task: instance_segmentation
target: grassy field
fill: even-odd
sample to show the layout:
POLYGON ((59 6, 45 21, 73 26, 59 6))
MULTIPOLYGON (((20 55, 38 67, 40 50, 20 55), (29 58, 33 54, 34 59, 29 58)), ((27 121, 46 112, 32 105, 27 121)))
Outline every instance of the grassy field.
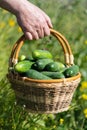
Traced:
MULTIPOLYGON (((66 112, 55 114, 33 114, 26 112, 23 107, 22 109, 21 107, 16 105, 16 101, 15 97, 14 92, 11 87, 11 86, 6 77, 6 75, 8 71, 8 64, 9 58, 11 51, 12 48, 17 39, 23 34, 20 27, 18 25, 14 16, 5 10, 1 9, 0 10, 0 130, 87 130, 87 1, 85 0, 53 0, 47 1, 41 0, 37 1, 33 0, 32 2, 38 6, 46 12, 50 17, 52 21, 54 29, 57 30, 63 34, 67 39, 70 44, 71 47, 74 55, 75 60, 75 64, 76 64, 80 67, 80 71, 82 75, 82 79, 75 93, 69 110, 66 112)), ((30 43, 25 45, 21 52, 26 53, 29 55, 31 51, 32 50, 36 48, 47 48, 51 51, 55 58, 59 60, 63 59, 63 54, 62 52, 60 57, 61 48, 56 39, 54 39, 47 41, 49 40, 45 38, 37 41, 33 41, 30 43), (48 44, 44 44, 45 42, 49 42, 48 44)))

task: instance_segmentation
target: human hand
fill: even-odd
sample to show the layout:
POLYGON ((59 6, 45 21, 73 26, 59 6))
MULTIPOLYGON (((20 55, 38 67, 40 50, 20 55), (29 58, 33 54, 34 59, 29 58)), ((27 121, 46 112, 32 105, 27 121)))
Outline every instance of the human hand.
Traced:
POLYGON ((39 8, 31 3, 27 0, 0 0, 0 7, 1 7, 9 11, 15 15, 17 19, 18 23, 22 29, 27 39, 31 39, 29 40, 43 38, 45 36, 51 35, 50 34, 50 28, 52 28, 52 24, 50 19, 49 16, 47 16, 45 12, 44 12, 39 8))
POLYGON ((22 29, 27 39, 28 38, 30 40, 35 39, 44 38, 42 37, 50 35, 50 28, 52 28, 52 24, 50 19, 41 9, 36 6, 25 0, 23 1, 25 1, 22 5, 21 3, 21 7, 20 7, 18 12, 16 14, 17 19, 18 23, 22 29))

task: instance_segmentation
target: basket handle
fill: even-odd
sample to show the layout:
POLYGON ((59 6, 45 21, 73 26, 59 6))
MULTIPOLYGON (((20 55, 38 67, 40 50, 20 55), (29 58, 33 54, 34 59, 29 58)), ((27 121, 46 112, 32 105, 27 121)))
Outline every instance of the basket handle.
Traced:
MULTIPOLYGON (((72 65, 74 64, 74 58, 69 44, 65 37, 60 33, 57 31, 53 29, 50 29, 51 34, 56 37, 59 42, 60 43, 62 47, 64 52, 65 60, 66 65, 69 65, 67 66, 72 65)), ((20 37, 16 43, 15 43, 11 52, 9 63, 10 66, 12 66, 12 65, 17 63, 18 61, 18 57, 20 50, 23 45, 25 40, 26 40, 25 36, 24 35, 20 37)))
POLYGON ((51 29, 51 34, 55 36, 61 44, 64 51, 65 57, 65 61, 67 65, 73 65, 74 63, 74 57, 72 53, 72 51, 68 42, 66 39, 62 34, 55 30, 51 29), (66 50, 67 48, 67 52, 66 50))

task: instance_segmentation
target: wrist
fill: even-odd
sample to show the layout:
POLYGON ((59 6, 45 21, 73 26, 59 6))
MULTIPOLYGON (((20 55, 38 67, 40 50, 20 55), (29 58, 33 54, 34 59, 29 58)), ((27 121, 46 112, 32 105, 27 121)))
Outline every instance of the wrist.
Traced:
POLYGON ((2 7, 2 8, 7 10, 16 15, 17 14, 21 11, 21 8, 23 8, 23 4, 24 6, 27 1, 28 0, 26 0, 0 0, 0 7, 2 7))
MULTIPOLYGON (((25 6, 25 2, 26 4, 27 0, 14 0, 14 4, 15 2, 16 3, 14 7, 14 5, 13 3, 14 8, 13 6, 13 12, 12 13, 16 15, 20 13, 20 11, 21 13, 23 9, 25 6), (17 1, 18 2, 16 2, 16 1, 17 1)), ((25 7, 25 9, 26 9, 26 8, 25 7)))

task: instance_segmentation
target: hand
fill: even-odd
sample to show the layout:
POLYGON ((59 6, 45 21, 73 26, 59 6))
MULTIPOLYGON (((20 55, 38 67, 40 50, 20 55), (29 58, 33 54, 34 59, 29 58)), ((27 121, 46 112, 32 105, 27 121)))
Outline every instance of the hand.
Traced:
POLYGON ((28 38, 30 40, 35 39, 44 38, 42 37, 50 35, 50 28, 52 28, 51 20, 50 19, 41 9, 36 6, 32 4, 27 1, 23 4, 21 4, 21 8, 19 10, 16 14, 17 19, 18 23, 22 29, 27 39, 28 38))
POLYGON ((18 23, 22 29, 27 39, 31 39, 29 40, 43 38, 45 36, 51 35, 50 34, 50 28, 52 28, 51 20, 50 19, 41 9, 36 6, 32 4, 27 0, 0 0, 0 7, 1 7, 9 11, 15 15, 17 19, 18 23))

